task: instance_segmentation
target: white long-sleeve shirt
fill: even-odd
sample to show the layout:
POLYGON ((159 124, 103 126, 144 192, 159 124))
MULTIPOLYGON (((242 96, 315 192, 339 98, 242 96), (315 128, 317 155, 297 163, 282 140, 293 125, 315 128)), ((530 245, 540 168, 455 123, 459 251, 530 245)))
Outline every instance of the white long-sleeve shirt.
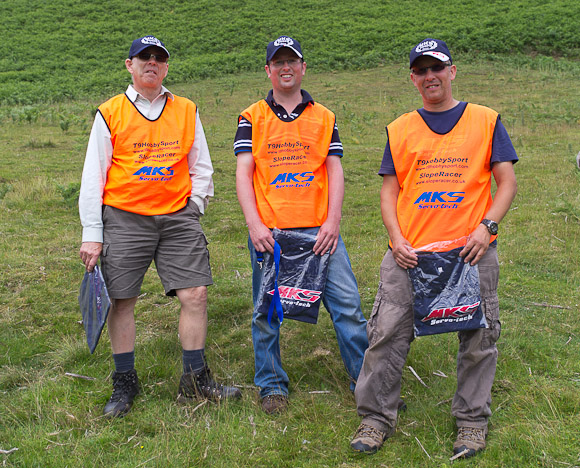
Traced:
MULTIPOLYGON (((79 201, 79 211, 81 222, 83 227, 82 242, 103 242, 103 233, 102 210, 104 189, 107 179, 107 174, 112 164, 113 148, 110 131, 101 113, 97 111, 91 132, 88 144, 82 177, 79 201)), ((213 169, 205 134, 197 111, 196 119, 194 143, 188 155, 188 163, 192 186, 191 196, 203 214, 207 205, 209 197, 214 196, 214 188, 212 176, 213 169)), ((125 94, 133 102, 140 113, 150 120, 154 120, 158 118, 163 110, 167 99, 174 99, 174 95, 163 86, 159 95, 151 102, 136 91, 130 84, 125 94)))

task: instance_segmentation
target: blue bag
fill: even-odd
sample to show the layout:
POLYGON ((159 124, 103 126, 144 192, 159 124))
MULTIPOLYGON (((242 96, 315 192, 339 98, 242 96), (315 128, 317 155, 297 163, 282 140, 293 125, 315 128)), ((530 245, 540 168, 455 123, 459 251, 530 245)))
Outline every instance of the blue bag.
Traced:
POLYGON ((273 229, 273 235, 275 242, 274 255, 267 253, 261 254, 257 251, 258 261, 263 263, 261 267, 265 269, 256 306, 257 313, 268 315, 268 322, 271 328, 276 328, 271 324, 275 312, 280 326, 284 318, 315 324, 317 321, 319 308, 326 281, 330 253, 326 252, 322 255, 315 255, 312 249, 316 241, 316 237, 299 231, 273 229))
POLYGON ((483 328, 487 328, 485 317, 480 306, 481 301, 478 265, 472 266, 459 256, 463 246, 446 252, 432 252, 416 251, 418 258, 418 265, 414 268, 407 270, 413 289, 414 328, 415 336, 420 336, 483 328))
POLYGON ((83 321, 88 346, 91 354, 93 353, 98 343, 103 328, 107 319, 111 304, 103 277, 100 269, 97 264, 91 273, 85 272, 81 285, 78 299, 83 321))

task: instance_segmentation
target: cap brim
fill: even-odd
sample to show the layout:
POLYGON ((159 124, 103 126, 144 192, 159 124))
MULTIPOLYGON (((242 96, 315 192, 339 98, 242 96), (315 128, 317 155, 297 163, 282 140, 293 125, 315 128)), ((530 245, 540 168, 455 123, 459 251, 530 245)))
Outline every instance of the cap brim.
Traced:
POLYGON ((286 46, 286 48, 289 48, 294 51, 295 54, 301 59, 303 58, 302 54, 292 47, 290 46, 286 46))
POLYGON ((421 54, 424 55, 428 55, 433 57, 443 62, 446 62, 450 60, 449 56, 441 52, 435 51, 428 51, 421 54))
POLYGON ((168 51, 165 47, 159 45, 153 44, 143 44, 143 47, 138 48, 132 55, 130 58, 134 57, 146 49, 152 47, 156 48, 162 51, 166 54, 169 59, 170 55, 168 51))

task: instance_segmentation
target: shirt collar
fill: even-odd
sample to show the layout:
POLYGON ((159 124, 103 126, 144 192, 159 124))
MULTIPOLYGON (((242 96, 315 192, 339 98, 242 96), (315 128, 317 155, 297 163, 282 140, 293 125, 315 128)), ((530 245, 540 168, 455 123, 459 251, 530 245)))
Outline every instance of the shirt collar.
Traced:
MULTIPOLYGON (((131 102, 135 102, 138 98, 145 99, 133 86, 134 85, 130 84, 127 89, 125 93, 130 100, 131 102)), ((165 95, 172 100, 174 100, 174 96, 168 89, 163 86, 162 86, 160 95, 165 95)))
MULTIPOLYGON (((301 105, 306 105, 311 102, 314 106, 314 101, 310 94, 306 91, 301 89, 300 91, 302 96, 302 100, 301 105)), ((273 90, 270 90, 266 98, 266 102, 271 106, 278 106, 278 104, 274 101, 273 94, 273 90)))

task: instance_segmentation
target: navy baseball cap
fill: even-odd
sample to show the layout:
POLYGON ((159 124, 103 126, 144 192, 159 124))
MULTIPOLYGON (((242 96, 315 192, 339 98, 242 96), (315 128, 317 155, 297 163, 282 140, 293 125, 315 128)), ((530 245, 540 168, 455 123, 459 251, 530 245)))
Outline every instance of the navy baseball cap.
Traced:
POLYGON ((166 52, 168 59, 170 55, 167 49, 161 41, 154 36, 148 35, 134 40, 131 46, 129 53, 129 59, 137 55, 142 51, 149 47, 153 46, 158 48, 166 52))
POLYGON ((452 62, 451 55, 447 46, 444 41, 428 38, 422 41, 413 48, 410 53, 410 67, 412 66, 414 61, 421 56, 428 55, 433 57, 443 62, 452 62))
POLYGON ((288 36, 281 36, 275 40, 269 43, 267 47, 266 65, 280 49, 284 47, 291 49, 301 60, 303 57, 301 47, 298 41, 288 36))

